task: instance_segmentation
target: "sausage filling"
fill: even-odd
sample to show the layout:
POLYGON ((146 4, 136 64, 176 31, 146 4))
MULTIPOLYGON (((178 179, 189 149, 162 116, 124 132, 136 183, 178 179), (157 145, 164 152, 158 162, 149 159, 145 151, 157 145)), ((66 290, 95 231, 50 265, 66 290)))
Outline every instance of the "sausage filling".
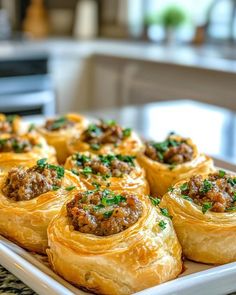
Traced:
POLYGON ((132 156, 116 155, 108 154, 110 155, 99 155, 93 158, 90 157, 92 156, 88 156, 78 153, 72 156, 72 160, 74 164, 75 169, 73 170, 80 174, 87 176, 87 175, 94 174, 100 176, 104 178, 115 177, 121 177, 125 174, 129 174, 133 171, 135 167, 134 158, 136 158, 132 156))
POLYGON ((0 139, 0 152, 4 153, 5 152, 24 153, 31 151, 33 147, 34 145, 35 147, 36 143, 33 139, 31 140, 28 139, 15 136, 12 136, 12 137, 0 139))
POLYGON ((121 143, 121 141, 130 136, 131 134, 131 129, 129 128, 125 128, 125 129, 118 125, 115 121, 111 120, 112 121, 107 121, 99 120, 101 121, 97 124, 90 124, 88 128, 83 132, 81 136, 82 140, 90 145, 92 149, 97 150, 99 149, 101 144, 113 144, 117 145, 121 143))
POLYGON ((134 194, 126 193, 116 194, 108 190, 99 191, 95 190, 93 191, 89 191, 77 194, 74 199, 67 204, 67 214, 73 225, 75 230, 86 233, 102 236, 107 236, 121 232, 133 225, 140 217, 142 213, 142 204, 134 194))
POLYGON ((151 159, 158 162, 166 164, 175 165, 181 164, 192 160, 193 158, 193 148, 189 145, 188 145, 186 140, 184 138, 180 141, 178 141, 169 136, 165 141, 161 142, 147 142, 146 144, 145 155, 151 159))
POLYGON ((28 169, 22 168, 13 168, 9 171, 6 179, 2 189, 3 194, 7 197, 16 201, 23 201, 30 200, 38 196, 61 186, 62 178, 64 175, 64 171, 62 167, 48 164, 45 163, 45 166, 42 165, 42 161, 39 159, 37 166, 28 169))
POLYGON ((61 118, 54 119, 50 119, 46 121, 45 125, 45 129, 47 129, 49 131, 58 131, 63 129, 67 129, 73 127, 75 124, 75 122, 69 120, 68 118, 64 117, 59 117, 61 118))
POLYGON ((229 176, 225 171, 219 170, 218 172, 211 174, 205 179, 200 175, 196 175, 192 177, 189 181, 185 183, 180 186, 182 197, 193 202, 202 207, 203 214, 204 213, 209 210, 215 212, 228 212, 236 210, 236 177, 229 176))

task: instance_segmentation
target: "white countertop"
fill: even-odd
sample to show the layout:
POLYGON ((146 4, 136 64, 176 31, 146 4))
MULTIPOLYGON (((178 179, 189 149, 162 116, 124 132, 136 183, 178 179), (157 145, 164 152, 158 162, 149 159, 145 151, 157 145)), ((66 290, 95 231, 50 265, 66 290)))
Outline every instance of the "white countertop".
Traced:
POLYGON ((11 59, 20 59, 26 57, 33 57, 44 54, 48 55, 52 58, 60 57, 73 58, 85 58, 94 54, 95 54, 140 60, 149 62, 171 64, 199 68, 221 71, 229 73, 236 73, 236 47, 227 46, 205 45, 200 47, 189 45, 184 45, 168 46, 151 43, 124 41, 105 40, 101 39, 88 41, 78 41, 70 39, 46 39, 48 40, 36 41, 0 41, 0 60, 11 59))

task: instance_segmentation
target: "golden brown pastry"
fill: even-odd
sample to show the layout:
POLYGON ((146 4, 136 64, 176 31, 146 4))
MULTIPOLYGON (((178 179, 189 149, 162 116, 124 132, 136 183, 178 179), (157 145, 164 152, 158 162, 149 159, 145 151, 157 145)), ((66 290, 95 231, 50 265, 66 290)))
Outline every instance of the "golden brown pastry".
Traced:
POLYGON ((48 161, 52 163, 56 163, 55 151, 53 147, 48 146, 44 138, 37 134, 29 133, 30 134, 22 135, 4 134, 0 135, 0 171, 6 171, 13 167, 21 165, 21 166, 25 166, 29 167, 34 165, 36 161, 42 158, 48 158, 48 161))
POLYGON ((167 210, 161 211, 152 204, 147 196, 126 192, 114 192, 107 190, 96 190, 75 194, 73 198, 63 206, 62 210, 49 225, 48 230, 49 249, 47 251, 51 265, 56 272, 70 282, 93 292, 101 294, 130 294, 174 278, 182 271, 181 249, 170 220, 167 216, 167 210))
POLYGON ((71 155, 77 152, 90 151, 94 153, 103 154, 113 153, 116 154, 135 155, 143 149, 143 145, 139 137, 129 128, 123 128, 116 123, 115 121, 111 120, 106 121, 101 120, 97 123, 93 123, 88 126, 81 135, 73 138, 68 144, 68 149, 71 155))
POLYGON ((84 188, 78 177, 68 171, 65 171, 63 167, 48 164, 44 158, 38 161, 36 166, 29 168, 13 168, 7 173, 1 176, 0 181, 0 234, 12 240, 26 249, 40 253, 45 253, 47 245, 47 226, 52 219, 59 211, 62 205, 68 198, 71 193, 75 190, 84 188))
POLYGON ((64 163, 66 159, 69 155, 67 148, 67 143, 73 136, 81 133, 86 127, 88 123, 86 119, 82 116, 78 114, 67 114, 59 118, 51 119, 47 120, 43 127, 37 129, 40 133, 40 134, 44 136, 49 145, 53 146, 56 149, 58 162, 60 163, 64 163))
POLYGON ((18 134, 22 133, 22 122, 20 117, 16 115, 9 115, 1 114, 0 112, 0 134, 18 134))
POLYGON ((236 176, 229 174, 222 170, 204 176, 198 175, 194 175, 187 181, 182 181, 178 183, 165 194, 161 202, 161 206, 167 207, 170 213, 173 217, 173 222, 177 235, 182 246, 184 255, 190 259, 199 262, 215 264, 221 264, 236 261, 236 249, 235 245, 236 237, 236 176))
POLYGON ((179 136, 170 134, 164 142, 146 142, 145 152, 138 155, 138 160, 141 166, 145 169, 152 194, 161 196, 167 192, 168 188, 179 180, 187 178, 196 173, 202 174, 207 173, 213 170, 213 163, 212 159, 203 154, 199 153, 195 144, 188 138, 183 138, 179 136))
POLYGON ((126 155, 116 155, 112 154, 100 155, 93 154, 89 152, 84 152, 82 153, 77 153, 71 156, 67 159, 65 164, 65 168, 80 176, 80 180, 81 179, 88 189, 94 189, 95 187, 108 188, 112 190, 119 190, 132 191, 138 193, 145 194, 149 194, 149 186, 145 178, 145 172, 139 165, 134 156, 126 155))

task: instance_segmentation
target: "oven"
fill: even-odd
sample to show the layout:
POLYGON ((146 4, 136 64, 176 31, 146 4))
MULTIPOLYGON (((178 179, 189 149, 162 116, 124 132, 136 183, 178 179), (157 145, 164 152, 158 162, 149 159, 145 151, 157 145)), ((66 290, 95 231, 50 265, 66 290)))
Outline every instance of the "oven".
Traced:
POLYGON ((23 116, 32 115, 43 115, 50 116, 55 114, 55 94, 53 84, 49 73, 48 72, 48 55, 41 55, 29 58, 27 57, 15 59, 4 60, 0 60, 0 112, 8 114, 16 113, 23 116))

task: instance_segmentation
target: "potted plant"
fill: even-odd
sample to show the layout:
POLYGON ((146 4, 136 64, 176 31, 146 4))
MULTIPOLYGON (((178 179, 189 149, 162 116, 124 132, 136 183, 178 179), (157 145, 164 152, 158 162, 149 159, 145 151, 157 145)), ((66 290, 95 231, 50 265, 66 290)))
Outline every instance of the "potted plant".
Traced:
POLYGON ((170 6, 163 10, 163 11, 160 16, 160 24, 162 24, 165 30, 165 39, 166 43, 171 44, 175 41, 175 37, 176 29, 185 22, 186 17, 184 11, 180 7, 176 6, 170 6))

